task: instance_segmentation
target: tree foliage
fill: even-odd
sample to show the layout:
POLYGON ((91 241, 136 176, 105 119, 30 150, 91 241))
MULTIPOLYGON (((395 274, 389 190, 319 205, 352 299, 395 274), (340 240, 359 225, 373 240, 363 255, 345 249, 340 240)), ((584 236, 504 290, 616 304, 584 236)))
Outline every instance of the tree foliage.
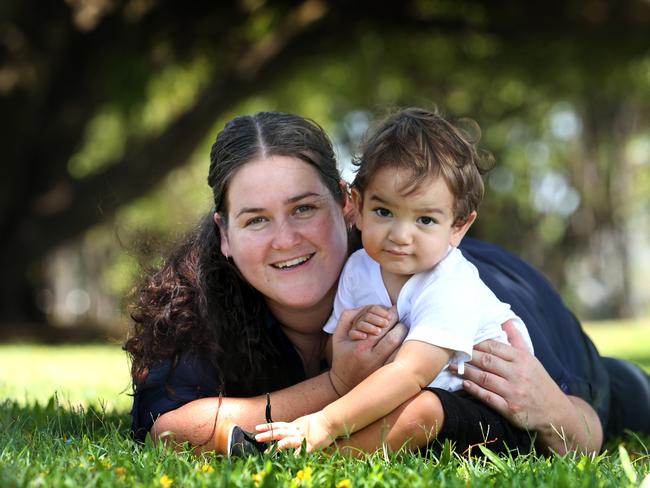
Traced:
MULTIPOLYGON (((522 3, 513 0, 485 1, 412 0, 403 2, 289 1, 240 0, 192 2, 9 0, 0 9, 0 107, 2 114, 4 175, 0 183, 0 261, 10 279, 0 286, 2 320, 37 318, 33 292, 41 276, 39 264, 51 250, 113 216, 129 202, 157 188, 172 171, 186 163, 215 131, 215 124, 245 107, 267 107, 297 111, 323 122, 342 144, 357 141, 352 125, 334 124, 356 113, 380 113, 383 106, 437 104, 455 116, 473 116, 483 128, 483 141, 502 163, 477 230, 480 235, 522 250, 561 284, 564 259, 589 246, 592 239, 623 239, 623 214, 631 211, 626 198, 644 178, 627 156, 628 144, 646 128, 650 76, 647 31, 650 21, 650 4, 641 0, 628 2, 624 9, 612 1, 522 3), (535 208, 534 195, 551 169, 557 174, 556 183, 580 195, 578 207, 566 215, 543 201, 535 208), (549 127, 563 113, 579 122, 580 134, 570 139, 557 138, 549 127)), ((624 308, 624 296, 611 306, 624 308)))

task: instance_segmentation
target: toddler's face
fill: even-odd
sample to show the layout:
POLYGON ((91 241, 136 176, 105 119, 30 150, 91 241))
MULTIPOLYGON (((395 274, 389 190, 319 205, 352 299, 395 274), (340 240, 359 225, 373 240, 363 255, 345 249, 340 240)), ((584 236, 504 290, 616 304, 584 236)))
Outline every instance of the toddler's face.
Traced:
POLYGON ((407 171, 394 168, 383 168, 373 177, 361 198, 359 194, 355 192, 355 200, 360 209, 357 224, 362 233, 363 246, 371 257, 381 265, 382 271, 400 275, 410 275, 433 268, 446 256, 449 245, 457 246, 474 219, 475 213, 467 225, 455 225, 453 210, 454 198, 446 183, 442 177, 429 177, 422 182, 414 192, 405 194, 404 188, 410 180, 410 175, 407 171))

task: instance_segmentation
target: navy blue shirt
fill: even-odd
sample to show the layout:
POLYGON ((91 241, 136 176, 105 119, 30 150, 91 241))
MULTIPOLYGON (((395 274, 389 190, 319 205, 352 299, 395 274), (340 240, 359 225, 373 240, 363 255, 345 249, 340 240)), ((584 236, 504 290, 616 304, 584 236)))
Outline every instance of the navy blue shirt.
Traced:
MULTIPOLYGON (((609 378, 597 350, 582 330, 575 316, 566 308, 558 294, 541 274, 523 261, 499 247, 466 237, 460 247, 466 258, 476 266, 482 279, 500 300, 510 304, 515 313, 522 318, 528 329, 537 356, 553 379, 565 393, 581 397, 597 411, 604 425, 607 418, 609 405, 609 378)), ((199 356, 184 355, 173 368, 169 360, 153 368, 144 383, 136 387, 132 412, 132 431, 136 439, 143 440, 158 416, 199 398, 219 396, 220 390, 216 372, 209 370, 199 356)), ((225 396, 253 396, 287 387, 306 379, 302 363, 296 351, 276 320, 270 319, 267 324, 270 339, 279 353, 264 369, 269 372, 249 391, 222 391, 225 396)))

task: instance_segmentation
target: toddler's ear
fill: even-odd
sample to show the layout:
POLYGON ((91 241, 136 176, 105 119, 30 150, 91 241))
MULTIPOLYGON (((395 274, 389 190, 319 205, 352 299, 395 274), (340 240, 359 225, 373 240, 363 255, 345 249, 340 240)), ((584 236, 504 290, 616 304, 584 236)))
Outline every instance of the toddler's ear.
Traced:
POLYGON ((355 218, 351 223, 356 225, 359 231, 362 231, 363 224, 362 217, 362 212, 363 202, 361 193, 356 188, 352 188, 351 190, 352 204, 354 208, 354 214, 355 218))
POLYGON ((452 231, 450 239, 450 244, 455 247, 458 246, 477 217, 477 212, 473 210, 464 220, 458 221, 452 225, 452 231))

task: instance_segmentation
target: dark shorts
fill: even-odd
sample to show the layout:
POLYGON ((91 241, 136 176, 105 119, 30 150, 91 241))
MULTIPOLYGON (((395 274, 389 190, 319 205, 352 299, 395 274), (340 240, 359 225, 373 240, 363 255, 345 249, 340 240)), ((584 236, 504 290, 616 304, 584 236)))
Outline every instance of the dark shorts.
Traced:
POLYGON ((516 427, 495 411, 461 391, 453 393, 436 388, 426 388, 439 397, 442 404, 445 417, 444 423, 436 439, 429 447, 436 449, 443 445, 445 440, 451 441, 457 453, 464 455, 482 456, 481 450, 477 446, 483 445, 496 453, 517 453, 522 454, 530 452, 534 445, 534 433, 516 427))

